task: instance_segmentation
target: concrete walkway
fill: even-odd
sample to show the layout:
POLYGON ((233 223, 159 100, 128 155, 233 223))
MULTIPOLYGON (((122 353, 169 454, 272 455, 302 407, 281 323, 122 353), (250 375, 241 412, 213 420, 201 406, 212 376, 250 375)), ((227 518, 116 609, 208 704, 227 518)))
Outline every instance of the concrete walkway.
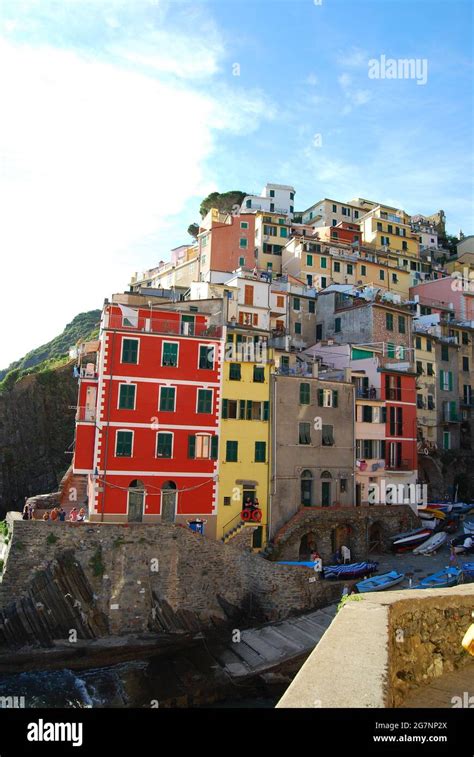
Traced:
POLYGON ((452 708, 455 704, 459 707, 474 707, 474 658, 461 669, 444 675, 430 684, 420 688, 408 695, 401 707, 406 708, 452 708))

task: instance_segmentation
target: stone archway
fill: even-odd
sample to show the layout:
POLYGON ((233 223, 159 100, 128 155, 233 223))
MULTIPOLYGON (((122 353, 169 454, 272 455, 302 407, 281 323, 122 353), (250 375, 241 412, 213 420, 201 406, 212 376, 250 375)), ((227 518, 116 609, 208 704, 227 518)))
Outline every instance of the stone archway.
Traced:
POLYGON ((384 541, 383 534, 384 532, 383 525, 380 521, 376 521, 370 525, 368 533, 368 550, 369 554, 378 554, 384 551, 384 541))
POLYGON ((307 561, 310 557, 312 552, 317 551, 316 531, 310 531, 303 535, 300 541, 299 552, 299 559, 303 561, 307 561))
POLYGON ((348 524, 339 524, 332 528, 331 535, 331 545, 333 553, 338 552, 343 545, 349 547, 351 550, 351 539, 352 527, 348 524))
POLYGON ((166 523, 174 523, 175 521, 177 504, 177 489, 176 484, 172 481, 165 481, 161 488, 161 522, 166 523))
POLYGON ((145 484, 140 480, 135 479, 131 481, 128 488, 127 500, 128 522, 143 522, 145 495, 145 484))

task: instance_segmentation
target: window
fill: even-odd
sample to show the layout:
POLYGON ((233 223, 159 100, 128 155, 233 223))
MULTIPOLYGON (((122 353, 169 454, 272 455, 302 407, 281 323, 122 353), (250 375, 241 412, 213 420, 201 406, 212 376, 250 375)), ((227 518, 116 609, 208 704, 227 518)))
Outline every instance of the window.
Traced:
POLYGON ((390 224, 389 223, 387 227, 387 231, 389 234, 393 233, 393 226, 390 224))
POLYGON ((321 269, 322 268, 327 268, 327 259, 326 257, 321 257, 320 262, 321 269))
POLYGON ((273 212, 275 209, 274 203, 270 203, 270 212, 273 212))
POLYGON ((313 300, 309 300, 308 305, 308 309, 309 313, 314 314, 315 312, 315 301, 313 300))
POLYGON ((428 410, 433 410, 435 409, 434 396, 430 394, 428 394, 427 397, 427 404, 428 410))
POLYGON ((441 359, 444 361, 449 361, 449 350, 447 345, 441 345, 441 359))
POLYGON ((243 257, 239 257, 239 266, 241 267, 245 265, 245 258, 243 257))
POLYGON ((269 190, 269 195, 272 199, 273 198, 275 197, 275 191, 273 190, 269 190))
POLYGON ((417 375, 422 375, 423 373, 423 366, 422 361, 416 361, 416 371, 417 375))
POLYGON ((426 351, 431 352, 432 350, 432 343, 430 339, 426 339, 426 351))
POLYGON ((462 370, 465 371, 469 371, 469 357, 463 356, 462 361, 462 370))
POLYGON ((416 336, 415 339, 415 346, 417 350, 421 350, 422 348, 422 341, 420 336, 416 336))
POLYGON ((333 425, 328 425, 322 424, 322 446, 333 446, 334 444, 333 429, 333 425))
POLYGON ((212 390, 202 389, 198 389, 197 408, 197 413, 212 413, 212 398, 213 394, 212 390))
POLYGON ((398 318, 398 329, 399 333, 401 333, 405 334, 406 332, 406 320, 404 316, 399 315, 398 318))
POLYGON ((294 206, 290 205, 289 210, 290 213, 293 213, 294 209, 294 206))
POLYGON ((380 280, 384 280, 385 278, 385 271, 381 269, 379 271, 379 276, 380 280))
POLYGON ((353 273, 353 264, 347 264, 347 273, 348 275, 352 275, 353 273))
POLYGON ((356 210, 354 212, 354 218, 357 219, 359 218, 359 212, 360 211, 356 210))
POLYGON ((321 276, 320 280, 321 284, 320 283, 322 289, 326 288, 327 284, 327 279, 325 276, 321 276))
POLYGON ((424 405, 423 395, 421 394, 417 394, 416 396, 416 400, 417 408, 419 409, 423 409, 424 405))
POLYGON ((130 339, 124 338, 122 341, 122 350, 121 363, 136 364, 138 363, 138 359, 139 339, 130 339))
POLYGON ((367 274, 367 272, 366 265, 361 265, 361 276, 366 276, 367 274))
POLYGON ((443 449, 447 450, 451 449, 451 433, 449 432, 443 432, 443 449))
POLYGON ((280 230, 280 236, 286 238, 287 236, 287 228, 285 227, 281 227, 280 230))
POLYGON ((169 433, 157 433, 157 449, 156 453, 157 457, 170 458, 172 457, 172 450, 173 434, 169 433))
POLYGON ((226 462, 238 462, 238 441, 226 441, 226 462))
POLYGON ((132 457, 133 435, 133 431, 117 431, 116 438, 116 444, 115 457, 132 457))
POLYGON ((313 283, 313 276, 309 274, 307 274, 306 277, 306 282, 309 287, 312 287, 313 283))
POLYGON ((119 388, 119 400, 118 409, 128 409, 135 410, 136 385, 135 384, 121 384, 119 388))
POLYGON ((254 287, 251 285, 245 285, 244 292, 244 301, 245 305, 252 306, 253 306, 254 298, 254 287))
POLYGON ((338 317, 336 318, 335 319, 335 332, 337 333, 341 332, 341 319, 342 318, 338 317))
POLYGON ((324 407, 334 407, 334 408, 338 406, 338 390, 322 389, 318 389, 318 405, 324 407))
POLYGON ((386 313, 386 329, 390 331, 393 331, 393 314, 391 313, 386 313))
POLYGON ((300 383, 300 404, 304 404, 309 405, 310 403, 310 384, 308 383, 300 383))
POLYGON ((408 249, 408 243, 406 241, 402 241, 402 249, 403 251, 407 251, 408 249))
POLYGON ((241 367, 240 363, 230 363, 229 368, 229 380, 241 381, 241 367))
POLYGON ((264 369, 263 367, 255 365, 253 369, 253 381, 257 383, 264 383, 265 380, 264 369))
POLYGON ((230 506, 232 501, 230 496, 226 496, 228 497, 224 497, 223 502, 224 506, 230 506))
POLYGON ((159 411, 167 411, 174 412, 175 408, 175 396, 176 390, 174 387, 170 387, 162 386, 160 389, 160 394, 159 411))
POLYGON ((248 240, 245 238, 240 238, 239 241, 239 248, 242 249, 247 249, 248 247, 248 240))
POLYGON ((263 230, 264 235, 271 236, 277 236, 277 228, 276 226, 264 225, 263 230))
POLYGON ((381 242, 382 246, 389 246, 390 244, 390 237, 386 236, 381 236, 381 242))
POLYGON ((373 421, 373 410, 372 406, 364 406, 366 405, 362 406, 362 420, 363 422, 372 423, 373 421))
POLYGON ((397 275, 393 273, 392 276, 392 282, 394 283, 398 283, 398 280, 397 275))
POLYGON ((199 369, 205 369, 212 370, 214 366, 214 347, 210 345, 200 345, 199 350, 199 369))
POLYGON ((309 254, 307 254, 306 257, 306 265, 311 267, 313 264, 313 255, 309 254))
POLYGON ((243 229, 248 229, 249 227, 249 226, 248 222, 242 221, 240 223, 240 228, 243 229))
POLYGON ((334 272, 340 272, 340 263, 339 261, 335 261, 334 264, 334 272))
POLYGON ((434 375, 433 364, 431 363, 427 363, 427 375, 432 376, 434 375))
POLYGON ((237 411, 238 406, 236 400, 227 399, 223 399, 222 404, 222 418, 225 419, 229 418, 232 419, 237 419, 238 416, 237 411))
POLYGON ((300 299, 295 297, 293 299, 293 308, 294 310, 299 311, 300 309, 300 299))
POLYGON ((284 296, 277 296, 277 307, 280 308, 284 308, 285 306, 285 300, 284 296))
POLYGON ((337 225, 337 221, 338 220, 334 219, 332 221, 332 226, 336 226, 337 225))
POLYGON ((382 223, 381 222, 377 222, 377 231, 382 231, 383 229, 382 223))
POLYGON ((470 344, 469 343, 468 333, 463 331, 462 334, 462 344, 466 345, 470 344))
POLYGON ((250 200, 246 200, 246 206, 247 208, 251 208, 252 204, 251 200, 249 199, 250 200))
POLYGON ((290 192, 290 200, 293 201, 294 199, 294 192, 290 192))
POLYGON ((300 335, 302 330, 301 323, 297 322, 295 324, 295 334, 296 334, 300 335))
POLYGON ((261 462, 266 463, 266 442, 262 441, 256 441, 255 444, 255 462, 261 462))
POLYGON ((451 371, 440 370, 439 374, 440 378, 440 389, 444 391, 452 391, 453 387, 453 375, 451 371))
POLYGON ((332 206, 332 211, 333 213, 337 213, 337 206, 338 205, 334 204, 332 206))
POLYGON ((316 340, 319 341, 322 339, 323 333, 323 324, 317 324, 316 327, 316 340))
POLYGON ((217 459, 218 451, 218 438, 216 435, 212 436, 208 434, 196 434, 198 435, 188 437, 188 457, 195 459, 217 459))
POLYGON ((178 363, 178 343, 163 342, 162 349, 162 366, 170 366, 177 367, 178 363))
POLYGON ((302 422, 304 423, 299 423, 299 444, 306 445, 311 445, 311 424, 306 422, 302 422))

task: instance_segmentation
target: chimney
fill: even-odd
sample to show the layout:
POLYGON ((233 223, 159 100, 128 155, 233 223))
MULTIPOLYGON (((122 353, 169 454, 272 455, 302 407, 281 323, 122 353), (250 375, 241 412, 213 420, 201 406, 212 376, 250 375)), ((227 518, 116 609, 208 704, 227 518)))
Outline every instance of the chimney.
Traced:
POLYGON ((316 361, 315 361, 312 366, 312 377, 317 378, 318 378, 319 372, 319 363, 316 361))
POLYGON ((345 367, 344 370, 344 381, 350 383, 351 383, 352 379, 352 369, 349 367, 345 367))

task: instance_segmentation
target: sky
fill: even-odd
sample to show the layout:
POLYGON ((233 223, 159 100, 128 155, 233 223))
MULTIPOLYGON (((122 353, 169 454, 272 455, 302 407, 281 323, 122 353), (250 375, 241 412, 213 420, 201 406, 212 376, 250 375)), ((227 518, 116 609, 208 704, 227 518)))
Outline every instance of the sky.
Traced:
POLYGON ((1 313, 0 368, 54 337, 77 313, 102 306, 105 296, 127 289, 131 274, 168 259, 171 248, 190 241, 187 225, 199 220, 199 203, 210 191, 240 190, 259 194, 267 181, 295 186, 295 210, 303 210, 325 196, 345 202, 356 196, 372 199, 415 213, 430 214, 444 208, 449 234, 473 234, 473 6, 470 0, 228 0, 188 2, 177 0, 0 0, 0 233, 1 313), (412 77, 383 78, 388 60, 414 59, 419 67, 412 77))

